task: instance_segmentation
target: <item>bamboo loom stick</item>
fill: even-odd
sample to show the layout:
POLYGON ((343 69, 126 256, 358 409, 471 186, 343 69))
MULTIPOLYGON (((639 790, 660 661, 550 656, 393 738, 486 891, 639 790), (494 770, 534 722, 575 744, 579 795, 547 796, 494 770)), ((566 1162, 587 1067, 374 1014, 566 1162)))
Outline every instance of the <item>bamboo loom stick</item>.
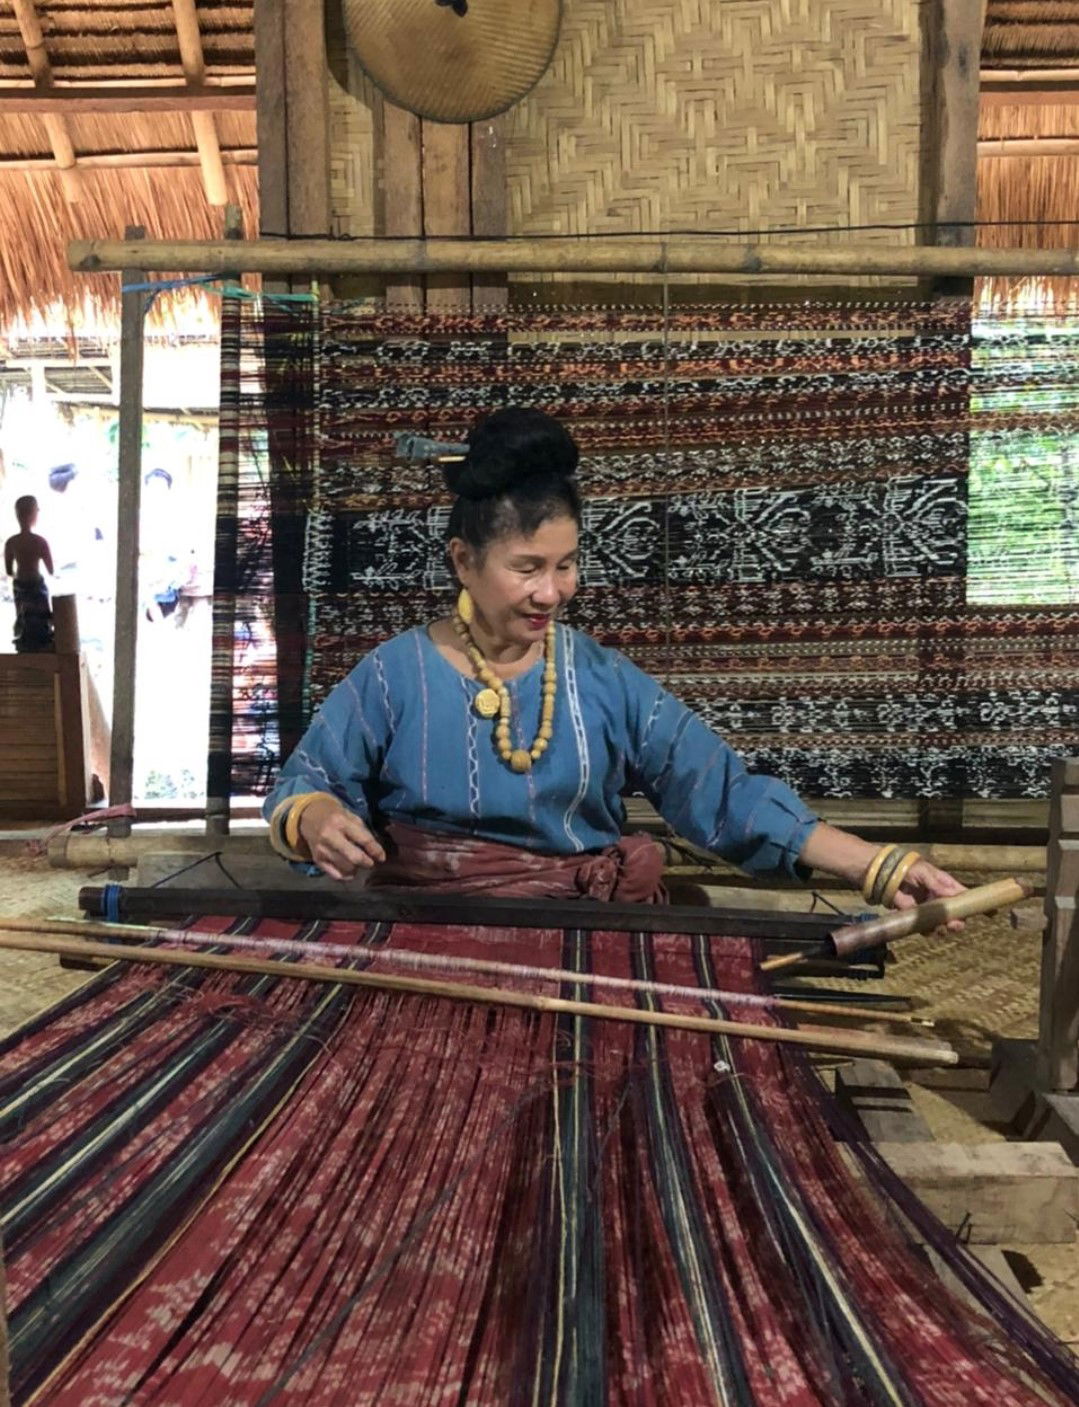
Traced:
POLYGON ((807 958, 846 956, 856 951, 915 934, 925 934, 952 921, 1010 906, 1033 894, 1033 886, 1028 882, 1010 878, 966 890, 957 895, 935 899, 901 912, 887 914, 879 918, 838 928, 817 948, 767 959, 759 965, 762 971, 776 971, 790 967, 807 958))
POLYGON ((1079 249, 1007 249, 935 246, 732 244, 723 239, 694 236, 578 238, 559 236, 546 239, 367 239, 358 241, 306 238, 237 241, 169 241, 77 240, 68 245, 68 266, 79 272, 98 272, 136 268, 150 271, 222 274, 236 271, 274 275, 493 273, 604 273, 773 275, 994 276, 1073 276, 1079 274, 1079 249))
POLYGON ((709 1000, 803 1013, 875 1021, 887 1020, 905 1024, 927 1025, 909 1013, 866 1008, 851 1004, 803 1001, 766 994, 749 993, 553 968, 515 964, 511 962, 393 948, 375 948, 352 944, 328 943, 245 935, 208 933, 204 931, 166 927, 73 920, 0 920, 0 932, 8 928, 27 933, 64 933, 73 936, 111 940, 122 937, 146 941, 174 943, 189 947, 218 946, 253 952, 278 953, 293 956, 351 959, 364 958, 367 963, 421 969, 444 969, 551 983, 570 982, 589 986, 649 993, 703 1002, 709 1000))
POLYGON ((786 1044, 832 1054, 857 1054, 922 1064, 957 1065, 958 1053, 945 1043, 816 1027, 809 1031, 751 1024, 715 1018, 615 1006, 457 983, 273 960, 234 958, 224 955, 143 947, 37 933, 41 920, 0 920, 0 949, 139 962, 154 965, 195 968, 339 984, 484 1005, 512 1007, 544 1013, 558 1013, 786 1044))

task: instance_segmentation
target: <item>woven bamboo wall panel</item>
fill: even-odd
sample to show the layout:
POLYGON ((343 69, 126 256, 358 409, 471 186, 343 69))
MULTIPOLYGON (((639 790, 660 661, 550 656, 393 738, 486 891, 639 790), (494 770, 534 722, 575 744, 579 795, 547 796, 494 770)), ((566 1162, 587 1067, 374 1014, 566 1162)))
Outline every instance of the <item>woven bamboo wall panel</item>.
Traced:
POLYGON ((922 120, 922 0, 566 0, 562 37, 551 69, 509 118, 508 170, 513 234, 594 233, 705 227, 750 229, 911 222, 918 218, 922 120))
POLYGON ((347 44, 339 5, 331 4, 326 7, 327 45, 330 72, 329 87, 331 231, 335 236, 361 236, 375 233, 376 189, 374 115, 381 100, 347 44))

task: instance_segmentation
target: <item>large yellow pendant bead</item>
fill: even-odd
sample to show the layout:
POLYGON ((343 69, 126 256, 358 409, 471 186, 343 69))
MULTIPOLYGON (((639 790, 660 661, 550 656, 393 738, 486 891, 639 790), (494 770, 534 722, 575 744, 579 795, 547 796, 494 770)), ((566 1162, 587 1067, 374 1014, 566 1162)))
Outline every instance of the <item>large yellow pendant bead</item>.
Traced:
POLYGON ((515 749, 511 754, 509 759, 512 770, 518 773, 524 773, 530 771, 532 766, 532 758, 529 751, 522 749, 515 749))
POLYGON ((488 687, 479 691, 474 700, 475 711, 484 719, 494 718, 499 712, 500 706, 500 696, 494 689, 488 687))

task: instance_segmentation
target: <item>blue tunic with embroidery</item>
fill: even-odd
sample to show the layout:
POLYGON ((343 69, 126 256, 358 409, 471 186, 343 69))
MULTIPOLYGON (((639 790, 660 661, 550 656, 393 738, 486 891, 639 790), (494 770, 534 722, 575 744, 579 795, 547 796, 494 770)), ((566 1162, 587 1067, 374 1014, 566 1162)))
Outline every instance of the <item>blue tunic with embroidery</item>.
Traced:
MULTIPOLYGON (((287 797, 311 791, 328 791, 369 823, 397 820, 425 828, 465 834, 548 853, 569 854, 598 850, 616 843, 624 828, 623 791, 640 790, 680 836, 754 873, 802 874, 796 860, 818 817, 779 779, 749 774, 736 753, 695 714, 621 654, 564 625, 557 626, 557 693, 552 741, 531 772, 517 774, 497 755, 493 721, 479 717, 473 705, 482 684, 461 674, 439 651, 424 628, 413 629, 378 646, 330 693, 283 770, 263 809, 268 818, 287 797)), ((529 749, 538 730, 541 710, 543 661, 508 684, 512 707, 512 746, 529 749)))

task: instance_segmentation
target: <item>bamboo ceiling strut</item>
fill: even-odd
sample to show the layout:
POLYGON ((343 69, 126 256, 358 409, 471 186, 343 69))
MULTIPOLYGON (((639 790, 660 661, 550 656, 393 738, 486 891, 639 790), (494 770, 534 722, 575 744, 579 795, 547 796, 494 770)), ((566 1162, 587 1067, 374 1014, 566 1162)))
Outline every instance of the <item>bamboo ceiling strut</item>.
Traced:
MULTIPOLYGON (((576 1001, 540 994, 305 963, 255 959, 55 936, 50 930, 61 926, 44 920, 0 919, 0 949, 53 953, 84 958, 93 957, 175 967, 189 967, 355 986, 483 1005, 505 1006, 545 1013, 557 1013, 788 1044, 830 1054, 853 1054, 921 1064, 958 1065, 958 1053, 945 1043, 820 1027, 804 1030, 767 1026, 686 1014, 576 1001)), ((66 932, 75 925, 63 923, 66 932)))
MULTIPOLYGON (((78 202, 83 192, 82 179, 78 168, 67 119, 63 113, 42 113, 40 119, 45 129, 61 179, 65 196, 69 203, 78 202)), ((13 7, 27 56, 27 60, 37 90, 48 91, 53 84, 52 71, 45 47, 44 38, 34 0, 13 0, 13 7)))
POLYGON ((234 271, 282 276, 294 274, 326 275, 460 273, 601 273, 874 276, 944 277, 1079 276, 1079 248, 1043 249, 837 244, 730 244, 724 239, 695 236, 557 237, 546 239, 385 239, 345 240, 292 238, 239 241, 171 241, 78 240, 68 245, 68 266, 77 271, 95 273, 137 268, 149 271, 222 274, 234 271))
MULTIPOLYGON (((193 111, 190 116, 200 160, 204 188, 208 202, 213 206, 224 207, 228 200, 227 184, 219 140, 213 113, 208 111, 193 111)), ((195 0, 171 0, 184 76, 190 87, 200 87, 205 81, 205 63, 195 0)))

